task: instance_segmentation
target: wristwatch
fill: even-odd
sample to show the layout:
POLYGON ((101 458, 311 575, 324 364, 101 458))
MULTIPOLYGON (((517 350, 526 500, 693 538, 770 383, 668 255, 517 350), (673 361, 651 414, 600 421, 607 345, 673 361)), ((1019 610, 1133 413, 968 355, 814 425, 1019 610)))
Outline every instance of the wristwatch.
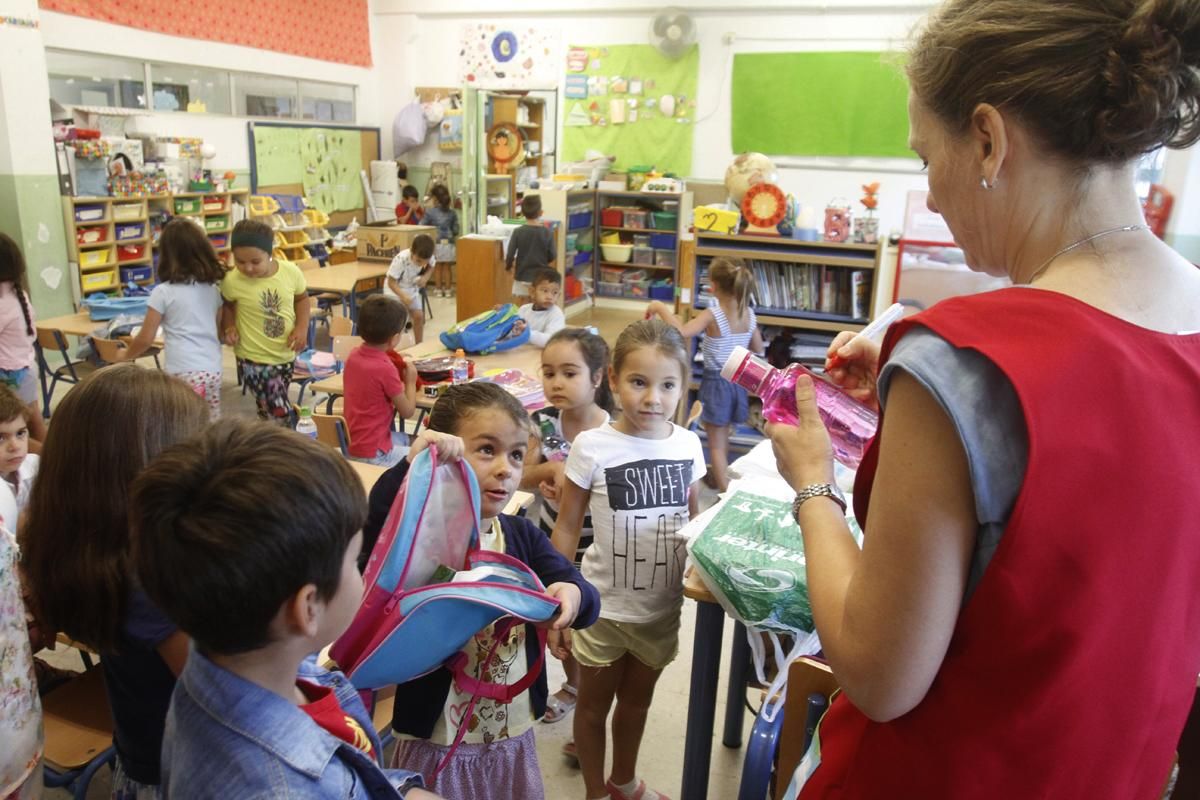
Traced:
POLYGON ((798 490, 792 505, 792 513, 794 518, 799 526, 799 512, 802 504, 813 497, 822 496, 828 497, 840 506, 844 514, 847 509, 847 505, 844 495, 836 486, 828 483, 809 484, 799 491, 798 490))

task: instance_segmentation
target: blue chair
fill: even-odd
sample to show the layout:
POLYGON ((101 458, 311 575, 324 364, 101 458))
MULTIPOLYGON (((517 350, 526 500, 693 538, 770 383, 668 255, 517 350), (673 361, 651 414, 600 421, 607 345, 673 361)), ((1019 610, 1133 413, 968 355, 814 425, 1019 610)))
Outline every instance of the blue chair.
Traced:
POLYGON ((45 762, 43 782, 46 787, 67 788, 77 800, 85 800, 92 777, 104 766, 115 767, 116 754, 112 742, 112 719, 101 668, 94 667, 44 695, 42 699, 45 740, 45 762))

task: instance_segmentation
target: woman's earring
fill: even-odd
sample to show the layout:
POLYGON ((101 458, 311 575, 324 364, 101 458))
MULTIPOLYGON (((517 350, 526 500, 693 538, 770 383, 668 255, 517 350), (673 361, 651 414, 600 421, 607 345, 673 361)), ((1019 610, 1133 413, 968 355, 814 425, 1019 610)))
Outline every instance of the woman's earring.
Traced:
POLYGON ((986 190, 990 190, 994 188, 996 184, 996 182, 989 183, 985 175, 984 177, 981 177, 981 187, 986 190))

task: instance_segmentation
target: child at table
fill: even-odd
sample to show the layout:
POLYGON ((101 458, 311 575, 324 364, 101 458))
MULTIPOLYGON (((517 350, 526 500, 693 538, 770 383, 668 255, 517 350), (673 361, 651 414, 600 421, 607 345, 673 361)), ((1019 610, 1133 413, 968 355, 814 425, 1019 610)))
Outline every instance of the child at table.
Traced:
POLYGON ((416 409, 416 370, 414 364, 395 353, 407 321, 407 310, 395 297, 376 295, 367 299, 359 308, 358 331, 364 342, 348 355, 344 371, 345 415, 350 438, 349 455, 356 460, 387 467, 394 466, 407 452, 408 439, 402 430, 393 431, 393 423, 398 413, 401 420, 411 417, 416 409))
POLYGON ((164 334, 166 371, 183 379, 208 403, 211 419, 219 417, 222 382, 222 350, 218 336, 222 298, 219 286, 227 270, 219 260, 205 231, 189 218, 179 217, 171 220, 164 226, 157 247, 160 257, 157 269, 158 283, 151 292, 146 315, 139 332, 127 349, 120 352, 119 361, 133 361, 151 346, 161 324, 164 334))
POLYGON ((556 270, 548 268, 538 271, 532 282, 532 300, 518 309, 520 319, 515 330, 517 334, 527 325, 530 330, 530 344, 536 347, 545 347, 550 338, 565 327, 565 318, 562 310, 557 301, 561 287, 562 278, 556 270))
MULTIPOLYGON (((529 417, 519 401, 495 383, 477 382, 452 386, 438 400, 430 414, 429 427, 413 444, 414 453, 434 443, 440 461, 466 460, 478 479, 481 497, 481 548, 505 553, 529 565, 547 587, 547 594, 561 601, 561 610, 550 632, 551 653, 562 659, 569 650, 569 626, 577 629, 593 623, 599 610, 596 591, 529 520, 501 513, 520 483, 529 434, 529 417)), ((450 800, 542 800, 544 793, 534 739, 533 723, 545 713, 549 687, 543 671, 529 690, 506 705, 481 697, 469 719, 460 720, 455 710, 471 699, 454 685, 449 670, 442 668, 397 687, 392 726, 398 740, 392 764, 430 776, 448 751, 461 723, 467 730, 464 741, 431 788, 450 800)), ((514 627, 497 651, 487 678, 493 682, 513 684, 538 662, 541 648, 533 626, 514 627)), ((364 542, 373 545, 409 466, 407 458, 380 477, 371 493, 369 515, 364 528, 364 542)), ((472 673, 479 669, 478 658, 492 647, 492 626, 481 631, 464 650, 472 673)))
POLYGON ((686 548, 679 531, 696 511, 697 481, 706 473, 702 448, 697 435, 671 422, 689 377, 689 358, 680 333, 660 320, 644 320, 629 325, 617 340, 608 377, 623 409, 619 421, 578 433, 567 458, 552 542, 561 554, 574 556, 588 511, 594 523, 594 539, 583 558, 582 574, 601 591, 602 613, 596 625, 575 635, 573 653, 580 666, 574 734, 587 797, 620 800, 659 800, 662 796, 637 778, 637 757, 656 681, 677 653, 686 548), (615 696, 616 708, 612 715, 613 762, 609 779, 605 781, 606 723, 615 696))
POLYGON ((514 274, 513 292, 514 302, 522 303, 531 296, 531 282, 539 271, 553 266, 556 259, 554 237, 551 230, 538 221, 542 213, 542 203, 540 195, 527 195, 522 199, 521 208, 526 223, 514 231, 510 237, 506 259, 506 269, 514 274))
POLYGON ((127 501, 134 478, 160 451, 201 431, 209 422, 208 406, 185 382, 159 371, 123 364, 104 368, 76 385, 59 404, 46 442, 39 479, 34 482, 21 539, 22 560, 34 613, 44 629, 61 631, 98 652, 111 708, 117 764, 112 781, 113 798, 149 798, 157 796, 164 721, 176 678, 188 656, 188 637, 147 598, 136 580, 127 501))
POLYGON ((318 666, 315 654, 348 627, 364 586, 355 565, 365 511, 361 484, 349 465, 332 449, 270 426, 227 420, 161 454, 141 475, 132 490, 138 573, 147 593, 196 642, 170 704, 162 755, 162 792, 166 796, 206 799, 252 797, 427 798, 418 775, 381 769, 382 747, 369 714, 345 676, 318 666))
POLYGON ((39 467, 39 455, 29 453, 29 427, 27 421, 27 409, 18 397, 7 387, 0 385, 0 479, 0 526, 11 532, 17 532, 19 517, 27 506, 31 489, 39 467))
POLYGON ((34 312, 28 294, 27 266, 22 252, 15 240, 0 232, 0 383, 10 388, 27 407, 31 438, 39 443, 45 440, 46 426, 39 407, 39 387, 34 343, 36 339, 34 312))
POLYGON ((415 225, 421 224, 425 214, 425 210, 420 202, 420 197, 416 187, 409 185, 405 185, 402 190, 402 200, 395 208, 396 224, 415 225))
POLYGON ((437 243, 435 253, 435 286, 439 296, 448 297, 453 294, 452 283, 452 266, 456 261, 456 241, 460 232, 460 225, 457 212, 452 207, 450 193, 445 185, 438 183, 429 192, 435 204, 426 212, 424 222, 437 228, 437 243))
POLYGON ((421 291, 429 281, 433 268, 437 261, 434 255, 434 241, 428 234, 419 234, 412 239, 409 248, 397 254, 390 264, 385 277, 384 294, 398 298, 406 307, 413 326, 414 344, 420 344, 423 340, 423 334, 425 317, 423 309, 421 291))
POLYGON ((221 294, 225 301, 222 313, 222 327, 225 343, 234 347, 243 380, 254 396, 260 418, 292 426, 295 414, 287 393, 293 374, 295 354, 306 347, 310 307, 305 279, 301 270, 294 263, 273 258, 274 231, 262 221, 246 219, 236 223, 231 238, 236 269, 226 274, 221 284, 221 294))

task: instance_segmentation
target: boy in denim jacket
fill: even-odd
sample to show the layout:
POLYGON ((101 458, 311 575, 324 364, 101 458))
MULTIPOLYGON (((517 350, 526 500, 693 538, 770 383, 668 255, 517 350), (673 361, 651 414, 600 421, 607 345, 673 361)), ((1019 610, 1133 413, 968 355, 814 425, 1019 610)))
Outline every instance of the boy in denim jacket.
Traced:
POLYGON ((142 474, 134 485, 132 519, 141 585, 156 604, 192 638, 194 646, 174 692, 166 723, 162 757, 163 797, 214 798, 433 798, 417 774, 380 768, 382 748, 369 715, 345 675, 318 667, 314 654, 349 626, 364 589, 356 564, 367 507, 361 484, 347 462, 331 449, 286 430, 245 421, 223 420, 192 440, 164 451, 142 474))

